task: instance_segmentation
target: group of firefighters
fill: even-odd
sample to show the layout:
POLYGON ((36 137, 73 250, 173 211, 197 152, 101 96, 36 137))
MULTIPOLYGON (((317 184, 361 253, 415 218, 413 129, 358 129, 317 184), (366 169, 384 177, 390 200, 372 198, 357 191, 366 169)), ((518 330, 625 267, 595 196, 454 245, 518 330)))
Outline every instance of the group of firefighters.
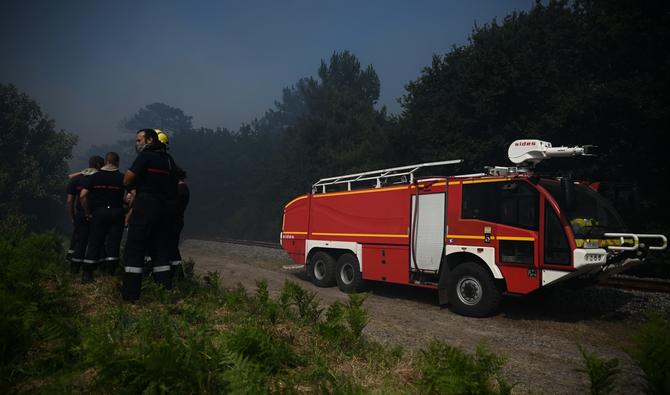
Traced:
POLYGON ((142 276, 150 273, 155 282, 170 290, 174 275, 183 272, 181 256, 178 247, 180 234, 184 224, 184 212, 189 202, 189 191, 185 181, 187 175, 175 163, 168 151, 170 142, 167 134, 158 129, 141 129, 136 134, 135 146, 137 157, 125 174, 119 171, 119 155, 114 152, 107 153, 104 159, 99 156, 90 157, 88 169, 71 175, 67 190, 67 206, 74 228, 68 253, 72 271, 76 276, 81 269, 83 282, 93 282, 96 269, 103 273, 113 275, 119 265, 120 246, 125 227, 127 231, 123 263, 123 283, 121 289, 123 299, 129 301, 139 300, 142 276))

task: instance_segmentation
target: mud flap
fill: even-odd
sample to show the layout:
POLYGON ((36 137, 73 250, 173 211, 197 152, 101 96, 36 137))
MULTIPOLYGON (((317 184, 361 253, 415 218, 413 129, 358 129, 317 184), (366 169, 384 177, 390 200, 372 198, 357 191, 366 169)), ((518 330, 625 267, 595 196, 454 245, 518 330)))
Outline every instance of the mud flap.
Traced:
POLYGON ((449 271, 445 264, 442 271, 440 269, 440 276, 438 286, 438 298, 439 302, 438 302, 440 306, 446 306, 449 302, 448 297, 447 280, 449 276, 449 271))

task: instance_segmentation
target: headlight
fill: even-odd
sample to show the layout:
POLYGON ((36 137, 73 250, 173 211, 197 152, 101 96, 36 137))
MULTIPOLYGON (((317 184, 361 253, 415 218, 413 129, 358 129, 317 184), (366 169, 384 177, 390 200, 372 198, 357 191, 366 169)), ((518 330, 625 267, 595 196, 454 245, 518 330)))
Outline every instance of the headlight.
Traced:
POLYGON ((598 241, 585 241, 583 245, 583 248, 588 249, 592 249, 599 248, 600 246, 598 241))

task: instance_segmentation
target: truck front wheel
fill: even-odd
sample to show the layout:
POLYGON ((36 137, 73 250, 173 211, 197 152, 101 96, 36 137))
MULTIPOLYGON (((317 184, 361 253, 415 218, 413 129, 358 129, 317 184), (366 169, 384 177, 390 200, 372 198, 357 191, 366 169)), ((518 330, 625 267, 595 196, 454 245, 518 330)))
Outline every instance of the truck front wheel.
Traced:
POLYGON ((336 279, 339 288, 342 292, 349 293, 360 292, 364 286, 364 281, 362 277, 358 260, 355 255, 349 253, 345 253, 338 259, 336 279))
POLYGON ((452 311, 465 316, 480 317, 485 317, 494 313, 497 309, 501 300, 501 294, 495 283, 493 278, 488 271, 479 265, 473 262, 466 262, 459 265, 450 272, 447 287, 449 295, 449 300, 452 311))
POLYGON ((335 259, 329 254, 323 251, 319 251, 314 254, 310 260, 308 267, 308 274, 313 284, 320 287, 329 287, 335 285, 336 281, 335 279, 336 263, 335 259))

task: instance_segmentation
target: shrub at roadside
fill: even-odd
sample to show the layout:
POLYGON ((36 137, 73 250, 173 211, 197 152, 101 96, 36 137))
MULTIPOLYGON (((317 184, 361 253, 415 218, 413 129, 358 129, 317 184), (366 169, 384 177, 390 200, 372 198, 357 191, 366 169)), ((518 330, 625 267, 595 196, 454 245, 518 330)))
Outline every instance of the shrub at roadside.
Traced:
POLYGON ((492 353, 482 346, 478 346, 474 354, 470 354, 442 342, 434 341, 427 349, 421 352, 418 362, 418 368, 421 374, 420 387, 420 393, 439 394, 507 394, 511 393, 512 386, 503 380, 498 374, 503 364, 504 360, 492 353))
POLYGON ((64 252, 62 239, 54 233, 28 234, 22 229, 0 228, 0 318, 0 392, 5 393, 8 388, 30 375, 38 375, 46 369, 58 368, 71 363, 74 357, 73 349, 79 342, 79 333, 78 322, 72 318, 79 314, 73 302, 74 296, 64 270, 63 260, 64 252), (28 357, 29 350, 36 347, 41 351, 28 357))
POLYGON ((591 384, 590 389, 590 393, 593 395, 605 395, 610 393, 614 390, 616 378, 620 372, 619 365, 619 360, 615 358, 607 360, 599 357, 594 353, 587 351, 583 346, 579 345, 579 349, 585 365, 585 369, 579 371, 587 373, 591 384))
POLYGON ((661 317, 657 314, 651 314, 649 319, 637 333, 633 337, 634 347, 628 352, 643 371, 647 383, 646 392, 649 394, 670 394, 670 321, 661 317))

